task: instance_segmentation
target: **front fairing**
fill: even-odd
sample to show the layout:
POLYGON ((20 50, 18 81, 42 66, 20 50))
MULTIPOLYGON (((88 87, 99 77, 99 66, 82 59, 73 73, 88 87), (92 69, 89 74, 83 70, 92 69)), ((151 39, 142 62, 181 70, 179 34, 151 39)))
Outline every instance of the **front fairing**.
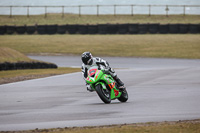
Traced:
POLYGON ((92 75, 88 75, 87 79, 86 77, 86 82, 89 84, 93 84, 99 81, 104 73, 100 70, 96 69, 98 70, 95 70, 95 74, 91 76, 92 75))

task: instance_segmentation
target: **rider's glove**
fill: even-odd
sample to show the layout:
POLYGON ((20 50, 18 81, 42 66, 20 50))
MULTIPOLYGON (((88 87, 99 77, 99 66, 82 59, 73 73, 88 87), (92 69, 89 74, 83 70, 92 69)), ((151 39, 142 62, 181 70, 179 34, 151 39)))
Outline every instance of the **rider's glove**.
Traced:
POLYGON ((105 73, 109 73, 110 71, 110 67, 108 66, 106 67, 105 67, 104 71, 105 73))
POLYGON ((86 87, 88 91, 93 92, 94 91, 89 84, 86 84, 86 87))

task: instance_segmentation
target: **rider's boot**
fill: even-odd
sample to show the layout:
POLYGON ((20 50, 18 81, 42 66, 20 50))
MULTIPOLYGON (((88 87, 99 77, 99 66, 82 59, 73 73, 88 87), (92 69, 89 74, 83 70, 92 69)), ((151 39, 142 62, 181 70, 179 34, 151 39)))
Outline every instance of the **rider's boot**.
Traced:
POLYGON ((123 91, 125 89, 124 84, 117 76, 117 75, 114 77, 113 77, 115 81, 116 81, 119 86, 119 89, 123 91))

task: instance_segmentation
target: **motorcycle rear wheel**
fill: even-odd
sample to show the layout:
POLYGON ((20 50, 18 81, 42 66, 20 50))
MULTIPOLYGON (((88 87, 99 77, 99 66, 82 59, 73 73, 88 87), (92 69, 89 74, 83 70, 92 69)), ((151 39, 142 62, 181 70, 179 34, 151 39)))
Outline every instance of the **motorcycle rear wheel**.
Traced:
POLYGON ((100 85, 102 84, 98 84, 95 88, 96 88, 96 91, 102 101, 106 104, 107 104, 111 103, 110 92, 106 89, 107 90, 103 89, 104 88, 100 85))
POLYGON ((122 92, 122 93, 120 97, 117 99, 121 102, 126 102, 128 99, 128 93, 126 89, 122 92))

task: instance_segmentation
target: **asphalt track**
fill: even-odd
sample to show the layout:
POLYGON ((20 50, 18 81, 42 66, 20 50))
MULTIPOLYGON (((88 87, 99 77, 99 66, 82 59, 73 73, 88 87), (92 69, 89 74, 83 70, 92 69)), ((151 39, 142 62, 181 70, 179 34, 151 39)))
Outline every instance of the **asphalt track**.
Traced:
MULTIPOLYGON (((116 58, 105 57, 105 59, 109 61, 112 67, 119 68, 121 69, 115 69, 120 78, 125 82, 129 95, 128 103, 121 103, 117 100, 113 100, 111 104, 104 104, 100 99, 95 92, 87 92, 80 72, 45 78, 0 85, 0 131, 17 130, 23 130, 39 128, 39 129, 63 127, 86 126, 93 126, 119 124, 145 122, 172 121, 196 119, 200 118, 200 60, 170 59, 133 58, 116 58)), ((76 67, 80 65, 80 57, 62 57, 68 64, 62 64, 62 60, 52 61, 53 57, 52 56, 49 60, 66 66, 71 65, 76 67)), ((38 59, 42 57, 34 57, 38 59)))

